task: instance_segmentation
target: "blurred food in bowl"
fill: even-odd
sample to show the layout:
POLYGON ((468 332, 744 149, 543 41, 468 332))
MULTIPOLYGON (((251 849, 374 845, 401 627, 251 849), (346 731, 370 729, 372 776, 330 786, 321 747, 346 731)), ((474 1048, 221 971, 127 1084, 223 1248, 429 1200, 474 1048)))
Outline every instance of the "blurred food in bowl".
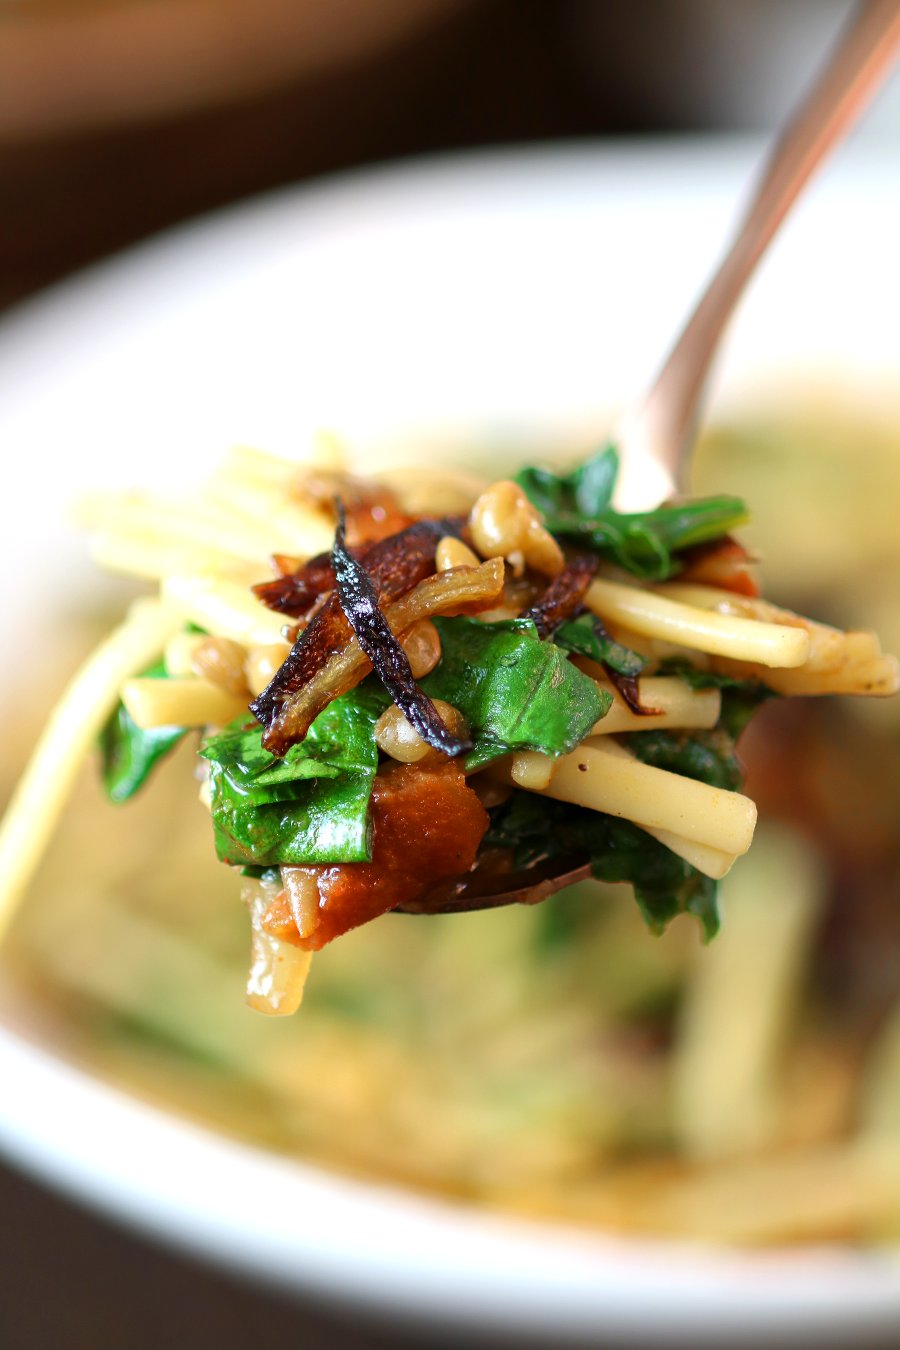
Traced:
MULTIPOLYGON (((900 739, 892 703, 859 712, 821 700, 765 709, 743 747, 763 819, 758 841, 724 886, 725 932, 705 950, 686 921, 652 939, 623 888, 585 885, 534 908, 424 920, 399 914, 350 934, 317 963, 298 1019, 274 1026, 240 1005, 247 926, 230 877, 217 867, 185 754, 163 768, 155 791, 114 813, 87 774, 15 932, 12 955, 19 979, 51 1009, 66 1049, 130 1089, 237 1136, 350 1173, 390 1180, 494 1207, 617 1230, 751 1242, 885 1238, 900 1232, 900 855, 895 824, 900 804, 900 739)), ((900 551, 882 503, 895 500, 900 461, 895 430, 805 410, 714 430, 698 462, 698 491, 738 491, 750 501, 756 523, 748 536, 764 555, 767 586, 776 598, 834 622, 877 623, 900 599, 900 551)), ((93 632, 71 638, 86 648, 93 632)))

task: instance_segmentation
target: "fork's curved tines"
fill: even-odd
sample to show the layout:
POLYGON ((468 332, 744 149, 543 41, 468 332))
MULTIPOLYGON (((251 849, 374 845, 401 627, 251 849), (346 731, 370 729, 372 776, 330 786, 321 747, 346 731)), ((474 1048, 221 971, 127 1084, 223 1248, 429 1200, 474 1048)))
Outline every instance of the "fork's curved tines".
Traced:
POLYGON ((582 859, 563 858, 536 864, 513 873, 476 868, 464 878, 443 886, 439 885, 419 900, 399 907, 393 912, 417 914, 461 913, 501 907, 514 903, 533 904, 541 902, 560 890, 591 877, 591 866, 582 859))
POLYGON ((644 402, 622 422, 617 438, 623 463, 615 502, 621 509, 636 510, 655 506, 681 484, 705 382, 723 332, 733 310, 764 251, 814 170, 864 111, 892 67, 900 47, 900 0, 866 0, 858 6, 827 64, 781 134, 769 158, 734 242, 690 317, 644 402))

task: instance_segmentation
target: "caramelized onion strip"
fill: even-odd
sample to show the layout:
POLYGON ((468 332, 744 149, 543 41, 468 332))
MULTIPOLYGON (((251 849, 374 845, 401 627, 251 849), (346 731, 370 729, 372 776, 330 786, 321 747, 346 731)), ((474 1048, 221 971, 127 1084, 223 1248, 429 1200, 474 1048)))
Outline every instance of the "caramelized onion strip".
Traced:
POLYGON ((589 555, 580 555, 570 560, 562 571, 557 575, 534 605, 522 616, 533 621, 542 640, 550 638, 560 625, 573 617, 581 608, 584 595, 598 568, 599 559, 589 555))
POLYGON ((316 555, 287 574, 252 586, 253 592, 268 608, 292 618, 301 618, 306 615, 319 596, 334 589, 335 581, 330 552, 316 555))
MULTIPOLYGON (((352 636, 352 630, 336 595, 332 595, 297 639, 288 657, 270 683, 254 701, 250 709, 265 728, 271 728, 297 693, 305 687, 347 643, 352 636)), ((457 527, 458 522, 424 520, 372 546, 366 553, 366 568, 378 595, 379 603, 383 606, 399 598, 435 571, 435 552, 437 544, 443 536, 457 527)))
MULTIPOLYGON (((406 595, 383 609, 391 633, 402 637, 415 622, 440 614, 447 615, 474 614, 495 606, 501 598, 504 579, 503 559, 494 558, 475 568, 454 569, 428 577, 406 595)), ((302 740, 318 713, 336 697, 354 687, 373 667, 354 636, 342 650, 334 654, 303 688, 295 693, 264 733, 263 744, 271 753, 283 754, 292 743, 302 740)))
POLYGON ((332 556, 338 594, 341 605, 363 650, 369 658, 378 677, 396 705, 425 742, 439 752, 452 756, 471 750, 470 741, 451 732, 433 703, 416 682, 407 656, 400 642, 394 635, 379 605, 377 591, 364 565, 352 557, 346 547, 344 511, 340 508, 332 556))

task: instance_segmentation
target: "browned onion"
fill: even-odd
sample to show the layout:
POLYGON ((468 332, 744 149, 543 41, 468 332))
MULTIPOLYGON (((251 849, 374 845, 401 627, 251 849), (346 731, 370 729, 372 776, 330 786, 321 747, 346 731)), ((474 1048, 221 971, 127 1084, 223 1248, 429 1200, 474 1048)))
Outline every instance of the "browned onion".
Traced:
MULTIPOLYGON (((384 615, 393 634, 402 638, 415 622, 439 614, 448 615, 475 614, 496 606, 502 594, 504 575, 504 560, 495 557, 476 568, 458 568, 428 577, 407 594, 384 608, 384 615)), ((264 732, 262 745, 273 754, 284 754, 290 745, 302 740, 316 716, 335 698, 352 688, 372 670, 371 663, 354 636, 318 669, 309 681, 293 693, 264 732)))

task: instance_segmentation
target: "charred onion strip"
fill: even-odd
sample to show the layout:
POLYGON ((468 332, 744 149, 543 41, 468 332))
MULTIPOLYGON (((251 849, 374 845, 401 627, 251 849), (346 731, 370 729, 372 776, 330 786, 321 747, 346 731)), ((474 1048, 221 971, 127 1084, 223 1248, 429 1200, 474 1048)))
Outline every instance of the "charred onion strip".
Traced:
MULTIPOLYGON (((568 562, 565 568, 551 583, 540 598, 523 616, 533 621, 542 640, 548 639, 561 624, 583 612, 582 599, 598 568, 599 560, 589 555, 579 555, 568 562)), ((638 715, 655 715, 659 710, 644 706, 641 702, 637 676, 625 676, 604 661, 603 666, 607 676, 632 712, 638 715)), ((603 638, 611 637, 601 619, 595 618, 594 627, 603 638)))
POLYGON ((335 581, 330 553, 322 553, 284 575, 272 580, 254 585, 251 590, 268 608, 292 618, 303 618, 321 595, 334 589, 335 581))
MULTIPOLYGON (((309 612, 318 600, 335 589, 335 577, 330 551, 319 554, 304 563, 278 555, 273 555, 273 562, 280 572, 275 579, 253 585, 251 590, 269 609, 295 619, 309 618, 309 612)), ((372 547, 371 542, 347 549, 358 562, 363 560, 372 547)))
POLYGON ((638 676, 626 676, 616 671, 606 663, 602 664, 609 680, 633 713, 640 716, 650 716, 657 715, 660 710, 643 705, 640 698, 638 676))
MULTIPOLYGON (((278 552, 271 555, 271 562, 277 578, 283 578, 301 570, 304 565, 302 559, 293 555, 278 552)), ((330 552, 317 556, 330 558, 330 552)))
POLYGON ((587 555, 580 555, 570 560, 565 567, 550 584, 539 600, 522 616, 533 621, 542 640, 549 638, 562 623, 574 617, 581 607, 581 603, 588 586, 597 572, 600 559, 587 555))
MULTIPOLYGON (((601 663, 608 679, 634 714, 640 716, 649 716, 658 715, 659 710, 642 704, 640 696, 638 675, 623 675, 606 661, 601 663)), ((603 620, 595 615, 593 627, 599 636, 612 640, 603 620)))
MULTIPOLYGON (((332 596, 311 622, 299 635, 285 661, 268 685, 249 706, 256 719, 268 730, 278 717, 282 709, 295 693, 309 683, 328 662, 346 646, 352 631, 336 599, 332 596)), ((285 753, 289 743, 285 743, 282 749, 277 751, 269 746, 273 753, 285 753)))
MULTIPOLYGON (((273 729, 287 706, 351 640, 353 632, 336 596, 332 595, 296 640, 285 662, 268 685, 249 707, 266 731, 264 742, 273 754, 284 754, 290 743, 303 739, 310 723, 287 739, 273 729)), ((457 530, 461 523, 456 520, 424 520, 372 546, 366 554, 366 568, 382 605, 391 603, 435 571, 434 553, 441 537, 457 530)))
POLYGON ((352 557, 345 544, 345 522, 343 509, 339 507, 332 560, 340 603, 362 649, 368 657, 376 674, 393 701, 426 743, 435 749, 451 757, 470 750, 472 742, 456 736, 449 731, 431 700, 417 685, 405 652, 393 633, 379 605, 378 594, 365 566, 352 557))
MULTIPOLYGON (((426 578, 411 591, 384 609, 384 616, 392 633, 401 639, 418 620, 440 614, 449 615, 474 614, 496 607, 503 595, 504 561, 496 557, 478 567, 454 569, 426 578)), ((263 735, 263 744, 271 753, 284 754, 291 744, 301 741, 318 713, 335 698, 351 689, 371 671, 371 663, 354 636, 340 651, 332 655, 307 683, 292 694, 263 735)))
POLYGON ((300 488, 300 498, 311 498, 324 508, 330 509, 338 497, 346 509, 346 532, 353 549, 393 536, 411 525, 416 518, 403 509, 395 493, 382 485, 377 485, 344 473, 333 474, 325 473, 304 476, 300 488))
POLYGON ((403 511, 392 494, 381 491, 347 504, 347 531, 353 550, 365 548, 374 542, 383 540, 410 526, 415 521, 415 516, 403 511))

